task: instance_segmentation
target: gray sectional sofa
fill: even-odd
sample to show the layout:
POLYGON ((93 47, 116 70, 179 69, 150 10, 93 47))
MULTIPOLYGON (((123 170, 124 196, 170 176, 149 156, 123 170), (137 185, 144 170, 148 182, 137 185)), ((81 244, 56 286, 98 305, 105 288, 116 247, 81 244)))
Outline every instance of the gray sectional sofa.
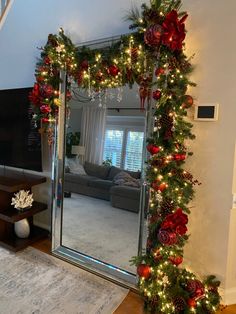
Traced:
POLYGON ((65 175, 64 190, 67 192, 72 192, 110 201, 112 206, 115 207, 131 211, 138 213, 140 204, 140 193, 141 189, 137 187, 129 186, 118 185, 114 183, 114 179, 119 173, 124 172, 128 173, 132 178, 136 179, 140 179, 140 172, 125 171, 119 168, 112 166, 102 166, 86 162, 85 161, 84 169, 86 174, 78 174, 67 172, 65 175))

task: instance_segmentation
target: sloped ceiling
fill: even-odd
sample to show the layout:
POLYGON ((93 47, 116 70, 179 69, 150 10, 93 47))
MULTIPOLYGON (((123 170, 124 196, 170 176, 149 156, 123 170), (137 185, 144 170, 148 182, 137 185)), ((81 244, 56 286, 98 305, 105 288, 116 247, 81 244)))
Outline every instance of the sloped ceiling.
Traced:
POLYGON ((69 35, 75 44, 85 41, 112 36, 129 32, 128 23, 123 20, 125 15, 132 5, 140 6, 143 0, 101 0, 97 1, 91 0, 72 0, 68 1, 58 0, 43 1, 39 0, 30 0, 18 1, 14 1, 0 33, 0 89, 32 86, 34 79, 34 71, 36 59, 40 52, 37 48, 44 45, 49 33, 57 33, 60 26, 63 27, 67 35, 69 35))

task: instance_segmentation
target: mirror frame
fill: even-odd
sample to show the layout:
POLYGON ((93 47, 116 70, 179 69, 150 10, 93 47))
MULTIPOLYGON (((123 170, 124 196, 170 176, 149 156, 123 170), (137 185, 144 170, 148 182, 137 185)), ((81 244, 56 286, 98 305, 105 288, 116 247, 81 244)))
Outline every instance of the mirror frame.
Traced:
MULTIPOLYGON (((62 245, 62 234, 63 212, 64 184, 64 172, 65 150, 66 117, 66 86, 67 78, 66 71, 60 71, 60 79, 61 83, 59 89, 61 106, 60 104, 58 118, 55 124, 55 136, 53 152, 52 170, 52 254, 55 256, 73 264, 81 268, 134 291, 138 291, 137 282, 138 284, 138 276, 135 274, 89 256, 62 245)), ((148 132, 150 128, 151 114, 150 106, 146 110, 145 133, 143 149, 142 182, 139 213, 139 223, 137 253, 138 257, 146 247, 143 240, 144 236, 144 213, 147 191, 147 187, 144 179, 145 175, 146 145, 146 140, 148 132)))

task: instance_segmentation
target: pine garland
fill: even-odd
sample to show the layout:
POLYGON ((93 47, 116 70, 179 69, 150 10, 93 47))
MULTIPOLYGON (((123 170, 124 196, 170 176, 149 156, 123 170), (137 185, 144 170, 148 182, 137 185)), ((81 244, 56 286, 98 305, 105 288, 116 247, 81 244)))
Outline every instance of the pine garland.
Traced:
POLYGON ((183 262, 183 248, 189 237, 187 231, 188 215, 190 211, 188 205, 194 196, 194 185, 200 184, 190 173, 183 168, 186 158, 192 155, 186 146, 186 140, 192 140, 196 137, 192 133, 192 124, 186 121, 187 109, 193 105, 193 98, 186 94, 188 87, 196 85, 189 80, 193 67, 184 52, 184 43, 185 33, 184 22, 187 17, 186 12, 179 12, 181 1, 165 0, 150 1, 152 6, 142 5, 142 13, 137 14, 137 10, 132 10, 130 17, 132 22, 131 29, 138 29, 138 33, 143 33, 148 52, 148 56, 152 61, 155 75, 152 79, 153 97, 156 101, 154 116, 154 129, 148 140, 147 150, 150 154, 147 164, 146 178, 150 191, 150 198, 148 212, 148 231, 147 248, 143 255, 134 259, 140 279, 139 284, 141 292, 144 297, 146 309, 151 313, 161 313, 165 314, 178 313, 215 313, 219 306, 220 297, 217 290, 219 283, 214 276, 209 276, 202 282, 191 272, 183 268, 177 267, 183 262), (136 15, 139 20, 134 20, 136 15))

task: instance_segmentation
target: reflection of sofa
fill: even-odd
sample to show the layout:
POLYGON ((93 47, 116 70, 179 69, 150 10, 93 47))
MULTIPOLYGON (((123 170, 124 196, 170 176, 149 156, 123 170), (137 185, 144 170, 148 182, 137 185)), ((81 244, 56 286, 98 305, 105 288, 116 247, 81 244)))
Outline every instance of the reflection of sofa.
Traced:
POLYGON ((101 166, 86 162, 85 163, 84 168, 85 174, 74 173, 69 172, 65 173, 64 191, 71 192, 85 195, 97 198, 106 200, 110 200, 113 207, 121 208, 135 212, 139 212, 140 196, 140 188, 135 187, 131 186, 116 185, 113 181, 117 174, 123 171, 129 174, 132 178, 136 179, 140 179, 140 172, 125 171, 113 166, 101 166))

